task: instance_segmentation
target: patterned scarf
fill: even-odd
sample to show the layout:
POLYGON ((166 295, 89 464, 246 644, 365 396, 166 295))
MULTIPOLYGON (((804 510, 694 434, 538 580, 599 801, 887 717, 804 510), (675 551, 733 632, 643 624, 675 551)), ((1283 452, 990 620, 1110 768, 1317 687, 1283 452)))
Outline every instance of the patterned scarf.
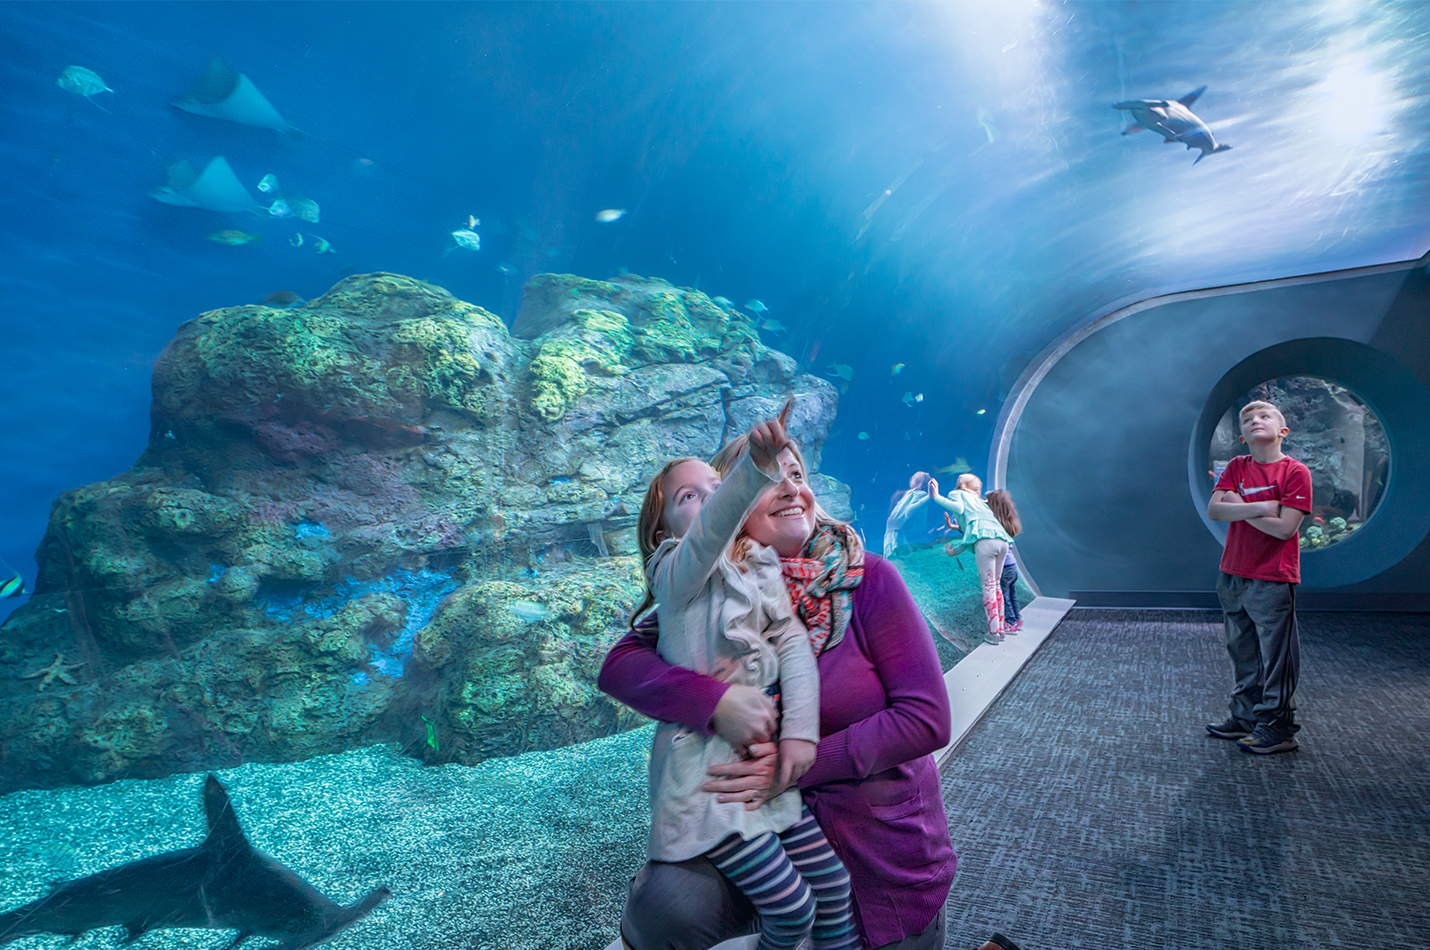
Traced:
POLYGON ((821 524, 805 547, 805 557, 781 558, 781 566, 796 614, 807 627, 813 652, 818 656, 841 640, 852 613, 852 590, 862 582, 864 574, 864 550, 862 541, 849 525, 821 524))

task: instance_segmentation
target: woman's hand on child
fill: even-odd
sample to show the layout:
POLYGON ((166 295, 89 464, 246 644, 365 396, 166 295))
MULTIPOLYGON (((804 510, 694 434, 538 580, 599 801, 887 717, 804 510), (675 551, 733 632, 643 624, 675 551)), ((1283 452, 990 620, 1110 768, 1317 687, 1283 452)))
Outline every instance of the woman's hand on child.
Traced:
POLYGON ((776 712, 773 702, 764 691, 754 687, 736 684, 729 686, 719 700, 712 716, 712 723, 715 733, 735 748, 742 751, 756 743, 769 743, 777 726, 776 712))
POLYGON ((810 768, 814 763, 817 745, 811 741, 791 738, 779 740, 779 758, 776 776, 767 793, 766 800, 773 798, 798 781, 810 768))
POLYGON ((774 742, 753 743, 746 752, 747 758, 710 767, 707 774, 712 777, 701 786, 703 791, 716 793, 718 802, 727 803, 737 802, 745 804, 748 811, 757 808, 768 796, 771 784, 775 779, 780 749, 774 742))

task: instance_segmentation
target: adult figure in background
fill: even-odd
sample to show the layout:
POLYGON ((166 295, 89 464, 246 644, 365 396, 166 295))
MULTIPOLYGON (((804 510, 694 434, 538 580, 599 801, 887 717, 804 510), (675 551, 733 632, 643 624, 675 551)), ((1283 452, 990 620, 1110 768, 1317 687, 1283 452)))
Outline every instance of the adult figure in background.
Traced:
POLYGON ((972 547, 979 575, 988 627, 988 638, 996 640, 1005 634, 1004 604, 999 579, 1012 539, 981 496, 982 483, 974 474, 966 473, 958 477, 955 490, 948 498, 940 495, 937 480, 930 480, 929 491, 933 502, 953 514, 963 529, 962 547, 972 547))
MULTIPOLYGON (((820 737, 814 764, 798 782, 806 803, 850 873, 855 915, 864 946, 908 950, 942 950, 945 936, 944 908, 956 866, 933 753, 950 740, 950 711, 938 659, 924 620, 897 571, 885 559, 864 552, 856 533, 818 507, 808 486, 803 458, 793 445, 780 454, 784 480, 762 492, 748 514, 744 530, 752 540, 776 549, 797 615, 810 630, 820 676, 820 737)), ((775 710, 768 697, 754 688, 730 684, 665 663, 654 649, 658 636, 654 614, 646 614, 609 652, 599 678, 599 688, 639 712, 748 749, 750 758, 714 768, 707 788, 722 801, 757 803, 783 790, 773 787, 775 710)), ((681 862, 647 862, 632 882, 622 922, 622 938, 636 950, 698 950, 755 930, 754 909, 703 857, 681 862)), ((710 464, 721 473, 743 450, 743 436, 718 453, 710 464)))
POLYGON ((898 545, 920 543, 932 540, 935 534, 928 522, 930 496, 927 490, 931 477, 929 473, 918 471, 910 479, 908 489, 896 494, 892 500, 891 511, 887 521, 882 550, 884 557, 891 557, 898 545))

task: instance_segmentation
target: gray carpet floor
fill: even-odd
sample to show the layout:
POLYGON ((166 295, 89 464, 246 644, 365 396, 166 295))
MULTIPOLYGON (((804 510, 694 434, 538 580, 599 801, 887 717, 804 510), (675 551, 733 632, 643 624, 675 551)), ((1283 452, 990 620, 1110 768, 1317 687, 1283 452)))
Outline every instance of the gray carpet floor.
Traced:
POLYGON ((1224 718, 1232 679, 1218 624, 1133 616, 1120 620, 1073 612, 943 767, 943 791, 960 865, 948 906, 950 950, 973 948, 997 929, 1028 950, 1059 950, 1070 947, 1315 950, 1331 947, 1430 948, 1430 614, 1302 614, 1302 669, 1298 697, 1301 749, 1262 757, 1206 735, 1203 724, 1224 718))

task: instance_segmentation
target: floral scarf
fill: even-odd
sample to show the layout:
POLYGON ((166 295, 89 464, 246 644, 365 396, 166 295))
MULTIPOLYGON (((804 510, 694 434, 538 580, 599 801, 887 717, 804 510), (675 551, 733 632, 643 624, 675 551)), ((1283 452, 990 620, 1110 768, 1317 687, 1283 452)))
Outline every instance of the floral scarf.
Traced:
POLYGON ((806 556, 780 559, 782 570, 796 614, 806 626, 814 653, 818 656, 841 640, 852 616, 852 590, 862 582, 864 574, 864 548, 861 540, 850 526, 841 524, 821 524, 803 550, 806 556))

